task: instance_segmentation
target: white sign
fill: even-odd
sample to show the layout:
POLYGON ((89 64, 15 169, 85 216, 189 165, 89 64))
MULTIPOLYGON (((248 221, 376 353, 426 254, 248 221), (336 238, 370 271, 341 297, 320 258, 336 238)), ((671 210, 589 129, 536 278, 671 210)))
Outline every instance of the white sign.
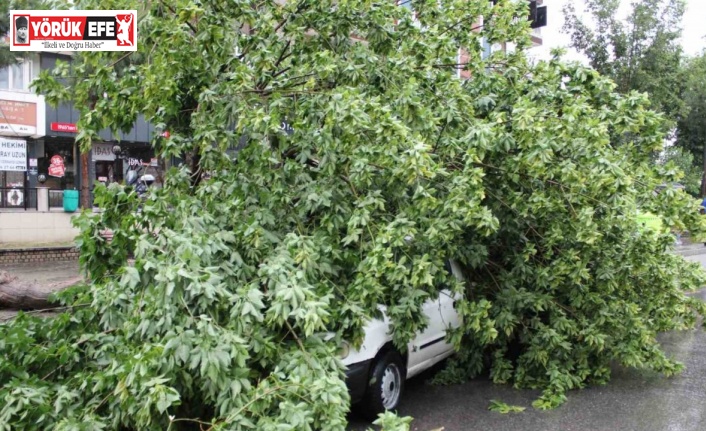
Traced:
POLYGON ((19 171, 23 172, 27 170, 27 145, 25 140, 18 140, 8 139, 0 137, 0 171, 19 171))
POLYGON ((25 125, 4 123, 0 125, 0 133, 7 135, 22 136, 31 136, 36 134, 36 127, 25 125))
POLYGON ((115 161, 115 155, 112 150, 114 144, 94 144, 92 148, 92 157, 93 161, 115 161))
POLYGON ((137 14, 136 10, 11 10, 10 15, 10 51, 48 51, 52 52, 63 51, 137 51, 137 14))

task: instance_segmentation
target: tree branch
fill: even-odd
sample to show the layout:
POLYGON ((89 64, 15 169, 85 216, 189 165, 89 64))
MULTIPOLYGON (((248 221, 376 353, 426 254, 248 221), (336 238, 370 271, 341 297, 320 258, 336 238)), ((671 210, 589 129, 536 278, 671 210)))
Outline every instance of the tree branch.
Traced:
MULTIPOLYGON (((169 9, 171 13, 178 17, 178 13, 177 12, 172 6, 168 5, 163 1, 165 0, 160 0, 160 3, 169 9)), ((195 27, 189 22, 188 21, 184 21, 184 22, 192 31, 195 36, 197 32, 197 31, 195 27)))

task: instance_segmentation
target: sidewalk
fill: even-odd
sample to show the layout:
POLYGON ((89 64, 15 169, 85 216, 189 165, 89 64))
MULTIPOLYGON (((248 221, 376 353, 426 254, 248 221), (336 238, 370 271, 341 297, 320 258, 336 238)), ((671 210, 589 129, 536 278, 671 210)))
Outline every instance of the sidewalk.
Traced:
POLYGON ((695 255, 706 254, 706 247, 703 242, 698 242, 692 243, 689 236, 683 236, 681 239, 681 244, 675 246, 674 252, 683 256, 691 256, 695 255))
POLYGON ((675 246, 675 252, 683 256, 691 256, 695 255, 706 254, 706 246, 702 243, 697 243, 695 244, 686 244, 679 246, 675 246))

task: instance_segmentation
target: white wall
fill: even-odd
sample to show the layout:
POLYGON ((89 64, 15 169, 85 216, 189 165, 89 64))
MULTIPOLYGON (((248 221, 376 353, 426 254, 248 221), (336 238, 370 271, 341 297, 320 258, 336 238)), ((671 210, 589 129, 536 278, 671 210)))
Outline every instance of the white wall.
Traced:
POLYGON ((23 245, 29 246, 39 244, 65 243, 72 242, 78 234, 78 230, 71 225, 71 218, 76 216, 80 213, 66 213, 62 211, 40 212, 30 210, 17 212, 0 212, 0 247, 4 244, 23 245))

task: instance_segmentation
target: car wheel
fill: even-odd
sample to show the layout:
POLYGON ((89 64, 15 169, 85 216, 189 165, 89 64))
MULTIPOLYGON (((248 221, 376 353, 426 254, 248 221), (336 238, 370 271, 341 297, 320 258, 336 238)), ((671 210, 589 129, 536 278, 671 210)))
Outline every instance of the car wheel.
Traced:
POLYGON ((398 353, 391 351, 383 355, 374 362, 364 397, 361 403, 362 413, 368 419, 372 420, 376 419, 378 414, 388 410, 395 410, 399 404, 403 391, 406 372, 402 359, 398 353))

